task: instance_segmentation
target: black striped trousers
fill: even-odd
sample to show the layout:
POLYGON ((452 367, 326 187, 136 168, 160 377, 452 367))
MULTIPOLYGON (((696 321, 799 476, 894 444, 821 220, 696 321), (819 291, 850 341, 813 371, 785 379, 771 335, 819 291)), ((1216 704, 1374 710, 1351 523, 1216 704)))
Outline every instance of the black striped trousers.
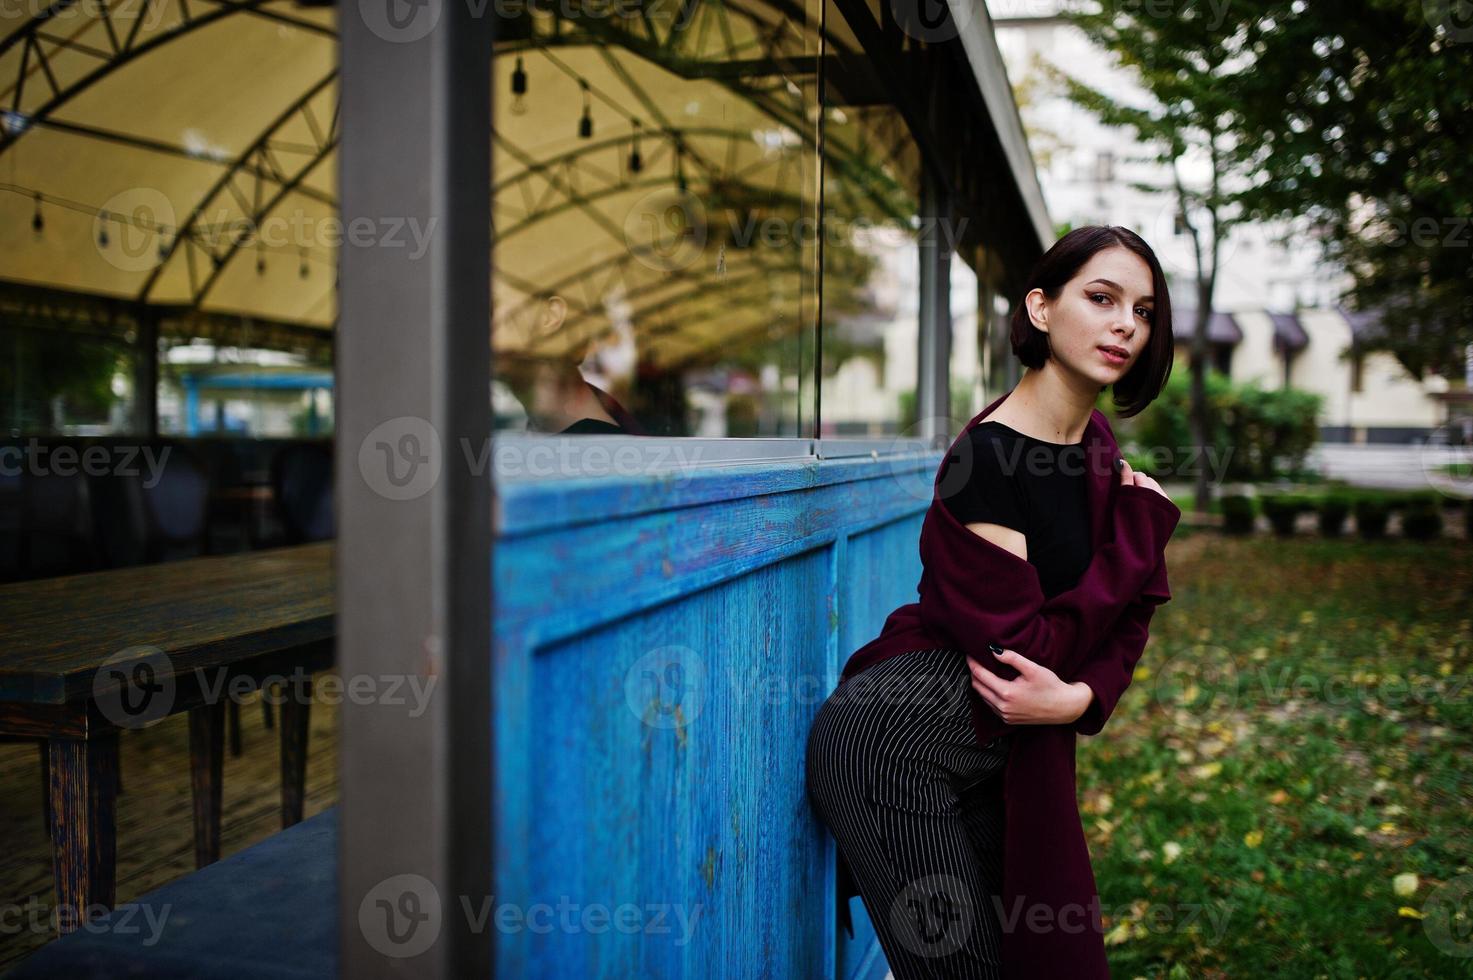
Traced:
POLYGON ((821 707, 808 734, 805 763, 807 792, 820 819, 829 829, 847 862, 896 980, 927 978, 1000 978, 1000 922, 1003 830, 1002 775, 1010 736, 1004 735, 982 747, 977 744, 967 699, 970 679, 963 652, 947 648, 906 652, 877 663, 832 693, 821 707))

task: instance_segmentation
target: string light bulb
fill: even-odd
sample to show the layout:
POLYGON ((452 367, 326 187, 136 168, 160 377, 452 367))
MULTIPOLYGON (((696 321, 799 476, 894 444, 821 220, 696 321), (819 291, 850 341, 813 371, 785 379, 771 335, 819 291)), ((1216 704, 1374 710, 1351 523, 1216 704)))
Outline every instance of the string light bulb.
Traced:
POLYGON ((590 92, 588 82, 580 78, 580 85, 583 91, 583 109, 579 124, 579 137, 586 139, 591 138, 593 131, 593 125, 590 112, 590 92))
POLYGON ((106 249, 110 240, 107 232, 108 214, 106 210, 99 211, 98 247, 106 249))
POLYGON ((631 173, 639 173, 642 169, 642 160, 639 147, 640 123, 639 118, 635 118, 631 121, 633 125, 632 148, 628 159, 628 166, 631 173))
POLYGON ((35 206, 32 222, 32 226, 35 236, 39 240, 42 236, 44 225, 44 220, 41 209, 42 198, 40 193, 36 192, 34 196, 35 206))
POLYGON ((523 115, 527 112, 527 108, 525 96, 527 92, 527 76, 523 66, 522 56, 518 54, 511 80, 511 87, 513 95, 511 110, 515 115, 523 115))
POLYGON ((304 280, 308 278, 307 251, 305 248, 301 248, 300 254, 299 277, 304 280))

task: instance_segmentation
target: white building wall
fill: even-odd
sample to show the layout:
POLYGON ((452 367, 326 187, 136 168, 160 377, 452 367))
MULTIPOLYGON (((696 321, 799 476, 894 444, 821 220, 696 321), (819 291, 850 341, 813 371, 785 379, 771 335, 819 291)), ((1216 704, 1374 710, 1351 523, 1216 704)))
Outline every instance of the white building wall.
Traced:
POLYGON ((1284 379, 1282 358, 1274 348, 1274 324, 1268 314, 1263 312, 1240 312, 1233 315, 1243 334, 1243 340, 1234 348, 1231 363, 1231 379, 1243 383, 1255 380, 1263 387, 1270 390, 1282 387, 1284 379))
POLYGON ((1431 397, 1432 392, 1446 390, 1446 380, 1430 375, 1421 383, 1412 377, 1395 357, 1385 352, 1373 352, 1364 357, 1362 372, 1362 391, 1349 393, 1347 425, 1358 427, 1434 427, 1442 423, 1445 412, 1441 404, 1431 397))
POLYGON ((1338 355, 1350 346, 1352 335, 1349 323, 1335 310, 1304 310, 1297 314, 1310 342, 1294 359, 1290 379, 1291 386, 1325 395, 1320 422, 1322 426, 1348 425, 1351 379, 1351 362, 1347 359, 1340 359, 1338 355))

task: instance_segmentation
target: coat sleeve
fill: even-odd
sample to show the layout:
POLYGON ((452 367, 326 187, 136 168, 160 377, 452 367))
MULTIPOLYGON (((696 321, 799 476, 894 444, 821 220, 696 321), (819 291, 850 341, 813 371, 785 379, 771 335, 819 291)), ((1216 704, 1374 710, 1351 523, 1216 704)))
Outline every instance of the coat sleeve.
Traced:
POLYGON ((1075 587, 1045 600, 1035 568, 1025 560, 964 528, 950 543, 958 552, 941 561, 927 563, 927 582, 920 598, 922 620, 973 660, 1006 680, 1018 677, 1016 669, 996 660, 987 649, 989 642, 1014 651, 1070 680, 1131 603, 1138 600, 1153 605, 1169 599, 1164 576, 1164 549, 1181 516, 1178 506, 1149 487, 1119 486, 1114 511, 1115 537, 1098 549, 1075 587), (983 587, 978 589, 978 569, 982 569, 983 587))
POLYGON ((1078 734, 1095 735, 1101 730, 1132 681, 1135 666, 1141 657, 1149 637, 1149 627, 1157 606, 1169 600, 1171 596, 1164 557, 1158 565, 1142 594, 1130 602, 1110 630, 1070 680, 1087 684, 1093 693, 1092 702, 1073 726, 1078 734))
POLYGON ((1137 599, 1128 605, 1098 649, 1070 680, 1088 684, 1093 694, 1092 702, 1073 724, 1074 731, 1083 735, 1094 735, 1100 732, 1133 679, 1134 669, 1148 641, 1149 629, 1157 604, 1137 599))

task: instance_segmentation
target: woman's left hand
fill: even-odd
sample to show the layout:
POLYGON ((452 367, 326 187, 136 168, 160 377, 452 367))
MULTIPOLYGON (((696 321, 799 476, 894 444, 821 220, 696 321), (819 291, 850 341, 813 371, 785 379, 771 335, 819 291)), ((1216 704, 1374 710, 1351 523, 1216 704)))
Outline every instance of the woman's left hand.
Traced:
POLYGON ((1005 650, 995 658, 1015 668, 1020 675, 1012 680, 1004 680, 968 658, 968 665, 972 675, 972 686, 1002 720, 1010 724, 1069 724, 1078 719, 1088 707, 1093 698, 1093 691, 1083 682, 1066 683, 1054 671, 1032 661, 1013 650, 1005 650))

